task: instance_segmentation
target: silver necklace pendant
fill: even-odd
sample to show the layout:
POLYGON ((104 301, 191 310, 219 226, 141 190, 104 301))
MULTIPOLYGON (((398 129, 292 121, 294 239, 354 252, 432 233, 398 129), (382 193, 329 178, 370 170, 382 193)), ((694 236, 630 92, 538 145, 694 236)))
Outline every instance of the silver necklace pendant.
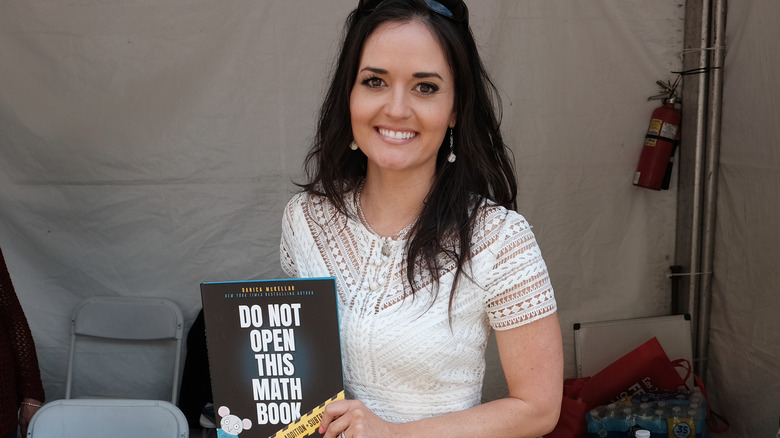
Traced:
POLYGON ((392 246, 394 243, 394 239, 400 239, 405 238, 412 228, 416 221, 414 220, 403 229, 397 233, 390 237, 384 237, 372 229, 363 211, 360 199, 364 182, 363 180, 356 190, 354 197, 355 206, 357 211, 358 218, 365 228, 369 232, 381 240, 381 246, 380 251, 383 263, 389 260, 392 253, 392 246))

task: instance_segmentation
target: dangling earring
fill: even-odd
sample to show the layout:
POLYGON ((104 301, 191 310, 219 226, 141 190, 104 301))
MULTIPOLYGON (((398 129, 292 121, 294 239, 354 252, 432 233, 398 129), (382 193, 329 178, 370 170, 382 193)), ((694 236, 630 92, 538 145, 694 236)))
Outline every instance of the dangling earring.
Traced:
POLYGON ((350 143, 349 148, 353 151, 359 150, 357 149, 359 148, 357 144, 354 140, 350 143))
POLYGON ((454 153, 454 138, 453 140, 454 134, 454 129, 450 127, 450 152, 448 156, 447 157, 447 161, 450 163, 454 163, 456 160, 456 156, 454 153))

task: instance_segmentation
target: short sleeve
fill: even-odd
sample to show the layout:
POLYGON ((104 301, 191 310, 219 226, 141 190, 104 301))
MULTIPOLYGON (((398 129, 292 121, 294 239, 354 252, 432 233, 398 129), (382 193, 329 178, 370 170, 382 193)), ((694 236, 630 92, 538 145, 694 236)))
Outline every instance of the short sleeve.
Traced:
POLYGON ((485 263, 491 265, 486 277, 486 286, 489 295, 486 304, 489 322, 495 330, 504 330, 520 326, 534 321, 556 312, 557 308, 553 290, 545 262, 530 226, 526 220, 516 212, 499 207, 486 207, 483 228, 485 232, 481 237, 485 240, 484 244, 488 245, 490 260, 485 263))
POLYGON ((298 277, 298 271, 296 263, 295 240, 295 223, 300 220, 300 214, 296 214, 296 208, 299 204, 300 195, 297 195, 289 201, 284 210, 282 220, 282 229, 280 247, 280 259, 281 267, 286 274, 293 278, 298 277))

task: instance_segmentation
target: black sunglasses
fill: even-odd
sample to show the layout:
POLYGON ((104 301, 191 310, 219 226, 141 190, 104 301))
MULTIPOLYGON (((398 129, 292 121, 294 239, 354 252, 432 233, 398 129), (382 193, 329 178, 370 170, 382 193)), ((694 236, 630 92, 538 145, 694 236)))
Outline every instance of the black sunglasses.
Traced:
MULTIPOLYGON (((463 0, 424 0, 424 2, 431 11, 436 13, 458 23, 468 23, 468 9, 463 0)), ((382 0, 360 0, 358 6, 358 10, 364 13, 369 14, 384 1, 382 0)))

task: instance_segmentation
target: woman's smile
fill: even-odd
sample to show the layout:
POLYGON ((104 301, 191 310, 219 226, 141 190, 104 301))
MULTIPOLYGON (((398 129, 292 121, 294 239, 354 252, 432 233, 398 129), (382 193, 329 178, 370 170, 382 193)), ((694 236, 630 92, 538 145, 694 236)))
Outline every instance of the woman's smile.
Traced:
POLYGON ((382 128, 377 128, 378 133, 385 137, 395 140, 407 140, 412 138, 416 136, 416 133, 412 131, 393 130, 382 128))

